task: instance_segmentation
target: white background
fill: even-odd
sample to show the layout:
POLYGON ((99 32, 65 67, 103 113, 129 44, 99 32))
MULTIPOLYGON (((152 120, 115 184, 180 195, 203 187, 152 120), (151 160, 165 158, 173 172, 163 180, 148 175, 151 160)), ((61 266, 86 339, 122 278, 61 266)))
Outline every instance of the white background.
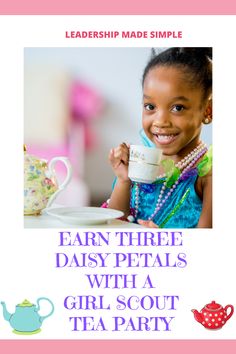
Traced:
MULTIPOLYGON (((3 16, 0 25, 1 54, 0 59, 0 84, 1 102, 0 107, 1 127, 0 131, 1 155, 1 183, 2 189, 0 267, 1 276, 0 301, 6 301, 10 312, 14 312, 14 306, 26 298, 35 304, 37 297, 44 296, 48 297, 55 303, 55 314, 43 323, 42 332, 30 339, 48 338, 75 339, 95 338, 176 339, 232 339, 236 337, 236 317, 235 313, 220 331, 208 331, 193 319, 192 308, 200 309, 213 300, 223 305, 232 304, 236 306, 235 259, 234 201, 235 197, 234 181, 235 161, 234 151, 235 133, 235 73, 236 51, 234 47, 235 17, 227 16, 136 16, 111 16, 107 17, 83 16, 24 16, 3 16), (58 250, 58 230, 23 230, 22 206, 23 174, 22 170, 23 116, 23 48, 34 46, 65 47, 76 46, 128 46, 146 47, 187 46, 212 46, 214 50, 214 127, 213 131, 214 159, 214 230, 183 230, 184 244, 181 250, 187 254, 188 266, 184 269, 158 269, 150 270, 150 275, 156 278, 158 285, 154 293, 158 295, 179 295, 180 300, 171 332, 137 332, 127 331, 118 333, 112 332, 72 332, 68 319, 70 314, 63 307, 64 296, 96 292, 89 289, 83 277, 82 271, 77 269, 55 269, 55 254, 58 250), (65 40, 64 35, 66 30, 183 30, 183 40, 152 39, 80 40, 65 40)), ((0 338, 20 339, 11 330, 10 326, 0 315, 0 338)), ((115 291, 103 291, 112 300, 117 295, 115 291)), ((152 313, 139 313, 132 316, 156 316, 152 313)), ((140 252, 145 250, 131 247, 130 252, 140 252)), ((134 294, 134 290, 124 291, 124 295, 134 294)), ((113 245, 109 248, 115 252, 117 248, 113 245)), ((113 315, 104 313, 104 319, 113 315)), ((140 277, 145 275, 139 268, 140 277)), ((143 290, 139 290, 139 295, 143 296, 143 290)))

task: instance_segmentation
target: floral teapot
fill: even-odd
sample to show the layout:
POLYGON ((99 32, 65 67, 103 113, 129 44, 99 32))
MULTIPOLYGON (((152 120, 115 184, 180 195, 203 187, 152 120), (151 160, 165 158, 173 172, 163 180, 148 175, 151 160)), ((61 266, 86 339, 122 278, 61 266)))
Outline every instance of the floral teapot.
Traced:
POLYGON ((192 310, 195 320, 203 325, 205 328, 214 330, 222 328, 224 325, 233 314, 234 310, 234 308, 232 305, 228 305, 224 307, 218 304, 214 301, 213 301, 209 304, 207 304, 199 313, 196 309, 192 310), (227 311, 229 308, 231 312, 227 313, 227 311))
POLYGON ((51 300, 45 297, 37 298, 37 306, 31 303, 27 300, 25 300, 21 303, 17 305, 16 304, 15 313, 11 313, 7 310, 5 302, 1 302, 3 309, 3 315, 5 320, 8 321, 13 329, 13 332, 17 334, 33 334, 37 333, 41 331, 41 326, 44 320, 48 317, 52 315, 54 311, 54 306, 51 300), (40 311, 40 302, 44 300, 50 304, 51 308, 50 312, 44 316, 40 316, 38 312, 40 311))
POLYGON ((56 157, 52 159, 48 164, 47 161, 28 154, 24 144, 24 215, 36 215, 40 213, 44 208, 49 207, 61 191, 67 186, 70 181, 72 174, 72 170, 71 165, 68 158, 64 157, 56 157), (58 184, 54 168, 55 164, 59 161, 63 162, 66 167, 67 173, 65 180, 60 184, 58 184))

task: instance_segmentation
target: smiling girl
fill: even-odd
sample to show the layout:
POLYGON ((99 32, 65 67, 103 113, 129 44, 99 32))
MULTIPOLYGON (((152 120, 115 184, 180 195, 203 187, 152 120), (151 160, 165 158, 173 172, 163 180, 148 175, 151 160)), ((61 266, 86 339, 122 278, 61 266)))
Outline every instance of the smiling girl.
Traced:
POLYGON ((212 73, 211 48, 170 48, 159 54, 152 57, 144 70, 143 79, 143 106, 142 123, 145 134, 156 147, 162 150, 164 160, 162 173, 153 184, 135 183, 131 182, 128 176, 129 144, 123 143, 111 150, 109 156, 110 163, 117 178, 115 186, 107 206, 114 209, 122 210, 128 219, 139 223, 147 227, 186 228, 192 228, 196 227, 207 228, 212 227, 212 192, 211 153, 200 139, 202 124, 209 124, 212 120, 212 73), (171 166, 168 170, 165 166, 171 166))

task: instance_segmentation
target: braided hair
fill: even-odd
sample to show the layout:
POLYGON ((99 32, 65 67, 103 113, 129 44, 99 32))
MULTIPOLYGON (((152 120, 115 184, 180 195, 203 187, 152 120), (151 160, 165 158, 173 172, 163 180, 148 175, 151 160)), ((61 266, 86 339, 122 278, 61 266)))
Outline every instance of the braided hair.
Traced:
POLYGON ((150 70, 156 67, 162 66, 171 67, 175 67, 181 69, 185 75, 185 79, 189 81, 189 84, 195 87, 200 87, 203 91, 203 98, 206 99, 210 95, 212 88, 212 47, 173 47, 156 54, 154 49, 152 49, 152 54, 150 60, 145 68, 142 79, 142 84, 144 84, 145 79, 150 70))

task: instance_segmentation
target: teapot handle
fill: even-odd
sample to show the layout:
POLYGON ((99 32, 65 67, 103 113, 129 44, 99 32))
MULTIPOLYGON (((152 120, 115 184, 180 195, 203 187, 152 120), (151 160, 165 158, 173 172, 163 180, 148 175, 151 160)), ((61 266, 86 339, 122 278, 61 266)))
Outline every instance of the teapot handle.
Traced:
POLYGON ((227 305, 227 307, 226 305, 224 309, 226 312, 227 314, 227 309, 230 308, 230 313, 227 315, 226 320, 226 321, 233 315, 234 311, 234 307, 231 305, 227 305))
POLYGON ((67 173, 65 180, 59 185, 58 186, 58 190, 49 198, 46 208, 50 207, 52 203, 61 191, 67 186, 71 179, 72 175, 72 169, 71 164, 68 158, 66 157, 56 157, 51 159, 48 166, 49 172, 50 174, 54 174, 55 173, 55 169, 54 168, 56 163, 59 161, 63 162, 66 167, 67 173))
POLYGON ((51 300, 45 297, 40 297, 42 298, 38 298, 37 301, 37 305, 38 305, 36 309, 35 310, 36 312, 40 311, 40 304, 39 306, 40 301, 45 300, 49 302, 51 306, 51 310, 50 313, 44 316, 40 316, 40 319, 42 323, 43 321, 43 320, 52 315, 54 311, 54 305, 51 300))

